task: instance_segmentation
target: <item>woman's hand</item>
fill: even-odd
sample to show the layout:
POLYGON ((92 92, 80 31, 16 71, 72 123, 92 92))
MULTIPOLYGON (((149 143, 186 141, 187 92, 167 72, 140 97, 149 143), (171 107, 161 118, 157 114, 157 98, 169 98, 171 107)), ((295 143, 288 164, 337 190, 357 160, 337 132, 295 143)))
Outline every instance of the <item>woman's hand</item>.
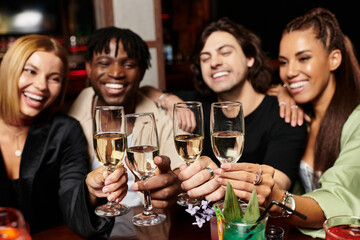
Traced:
POLYGON ((310 122, 311 120, 309 116, 305 113, 304 112, 302 108, 298 106, 293 98, 290 94, 286 87, 281 86, 280 84, 273 87, 268 90, 267 94, 272 96, 276 96, 278 99, 280 111, 280 117, 285 119, 285 122, 292 124, 290 125, 294 127, 297 125, 302 126, 305 118, 305 121, 310 122))
POLYGON ((184 165, 180 166, 180 171, 179 176, 178 174, 179 179, 183 181, 181 185, 182 189, 186 191, 190 197, 198 198, 204 195, 207 200, 216 201, 222 199, 224 196, 225 192, 219 183, 215 180, 213 172, 218 167, 208 156, 202 156, 189 166, 184 165))
POLYGON ((237 197, 246 201, 249 201, 254 187, 256 188, 259 205, 265 204, 267 199, 271 196, 272 190, 275 184, 274 177, 275 171, 273 167, 267 165, 263 165, 248 163, 227 163, 221 165, 221 168, 215 169, 214 172, 217 177, 215 178, 218 183, 222 185, 222 188, 226 189, 226 186, 229 181, 231 184, 237 197))
POLYGON ((92 206, 96 206, 99 199, 107 197, 107 201, 113 201, 120 202, 124 198, 126 194, 128 189, 127 182, 128 180, 126 170, 122 165, 110 174, 106 171, 105 167, 101 166, 88 174, 85 181, 88 189, 89 193, 90 202, 92 206))

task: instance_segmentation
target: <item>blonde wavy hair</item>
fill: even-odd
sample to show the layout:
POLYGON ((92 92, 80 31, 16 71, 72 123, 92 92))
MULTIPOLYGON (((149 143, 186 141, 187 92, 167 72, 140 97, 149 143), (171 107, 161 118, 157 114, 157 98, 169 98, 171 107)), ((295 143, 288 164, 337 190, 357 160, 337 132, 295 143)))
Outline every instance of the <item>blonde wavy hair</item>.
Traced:
POLYGON ((56 100, 44 111, 38 116, 41 118, 45 116, 50 117, 61 108, 65 97, 68 79, 68 58, 66 49, 55 39, 44 35, 26 35, 17 39, 5 54, 0 67, 0 118, 4 120, 5 122, 18 125, 21 123, 20 118, 20 109, 18 83, 24 67, 27 61, 32 54, 37 51, 42 51, 54 53, 58 57, 60 58, 63 64, 63 76, 61 90, 56 100))

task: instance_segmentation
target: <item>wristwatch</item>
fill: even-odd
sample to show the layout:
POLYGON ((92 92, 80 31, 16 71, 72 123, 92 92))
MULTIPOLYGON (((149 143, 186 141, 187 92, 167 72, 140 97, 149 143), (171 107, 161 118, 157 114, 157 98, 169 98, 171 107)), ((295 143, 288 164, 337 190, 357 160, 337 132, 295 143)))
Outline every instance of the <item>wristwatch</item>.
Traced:
MULTIPOLYGON (((283 199, 282 204, 288 207, 293 210, 295 210, 295 200, 292 194, 291 194, 287 191, 285 191, 285 195, 283 199)), ((282 216, 284 217, 288 217, 293 213, 289 211, 288 211, 284 209, 283 208, 282 216)))

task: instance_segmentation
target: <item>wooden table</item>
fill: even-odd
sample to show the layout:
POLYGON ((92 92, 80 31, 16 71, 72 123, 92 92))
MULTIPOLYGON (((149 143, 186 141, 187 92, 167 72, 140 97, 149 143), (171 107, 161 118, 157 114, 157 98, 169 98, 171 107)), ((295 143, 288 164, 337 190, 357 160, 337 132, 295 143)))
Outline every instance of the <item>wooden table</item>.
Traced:
MULTIPOLYGON (((152 239, 161 240, 201 240, 205 239, 207 240, 211 239, 210 230, 210 224, 207 222, 202 228, 198 228, 198 226, 192 224, 196 219, 185 212, 185 208, 178 206, 173 207, 171 211, 167 213, 167 220, 161 224, 149 227, 139 227, 135 226, 131 223, 131 219, 134 214, 136 214, 142 210, 142 205, 131 209, 129 213, 123 216, 116 218, 114 227, 109 240, 135 239, 144 240, 152 239)), ((50 229, 32 236, 33 240, 80 240, 84 239, 73 233, 67 226, 63 225, 52 229, 50 229)), ((314 240, 311 237, 303 235, 294 227, 286 224, 286 219, 280 218, 275 219, 269 218, 268 224, 280 226, 285 230, 284 240, 295 240, 314 240)))

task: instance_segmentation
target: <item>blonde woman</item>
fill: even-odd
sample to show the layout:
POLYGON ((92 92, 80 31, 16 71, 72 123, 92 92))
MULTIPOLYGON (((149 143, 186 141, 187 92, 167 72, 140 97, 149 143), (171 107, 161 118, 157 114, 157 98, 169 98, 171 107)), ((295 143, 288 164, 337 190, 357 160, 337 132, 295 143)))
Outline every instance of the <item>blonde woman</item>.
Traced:
POLYGON ((38 35, 28 35, 19 38, 6 53, 2 61, 0 69, 0 179, 0 206, 14 207, 22 211, 32 233, 46 229, 65 222, 72 230, 85 237, 98 236, 98 238, 105 237, 109 234, 113 224, 112 220, 100 218, 95 215, 93 210, 103 198, 110 200, 121 200, 127 192, 127 179, 124 168, 120 168, 112 174, 108 176, 101 167, 88 174, 87 144, 79 122, 59 112, 65 96, 68 70, 67 52, 57 40, 46 36, 38 35))

